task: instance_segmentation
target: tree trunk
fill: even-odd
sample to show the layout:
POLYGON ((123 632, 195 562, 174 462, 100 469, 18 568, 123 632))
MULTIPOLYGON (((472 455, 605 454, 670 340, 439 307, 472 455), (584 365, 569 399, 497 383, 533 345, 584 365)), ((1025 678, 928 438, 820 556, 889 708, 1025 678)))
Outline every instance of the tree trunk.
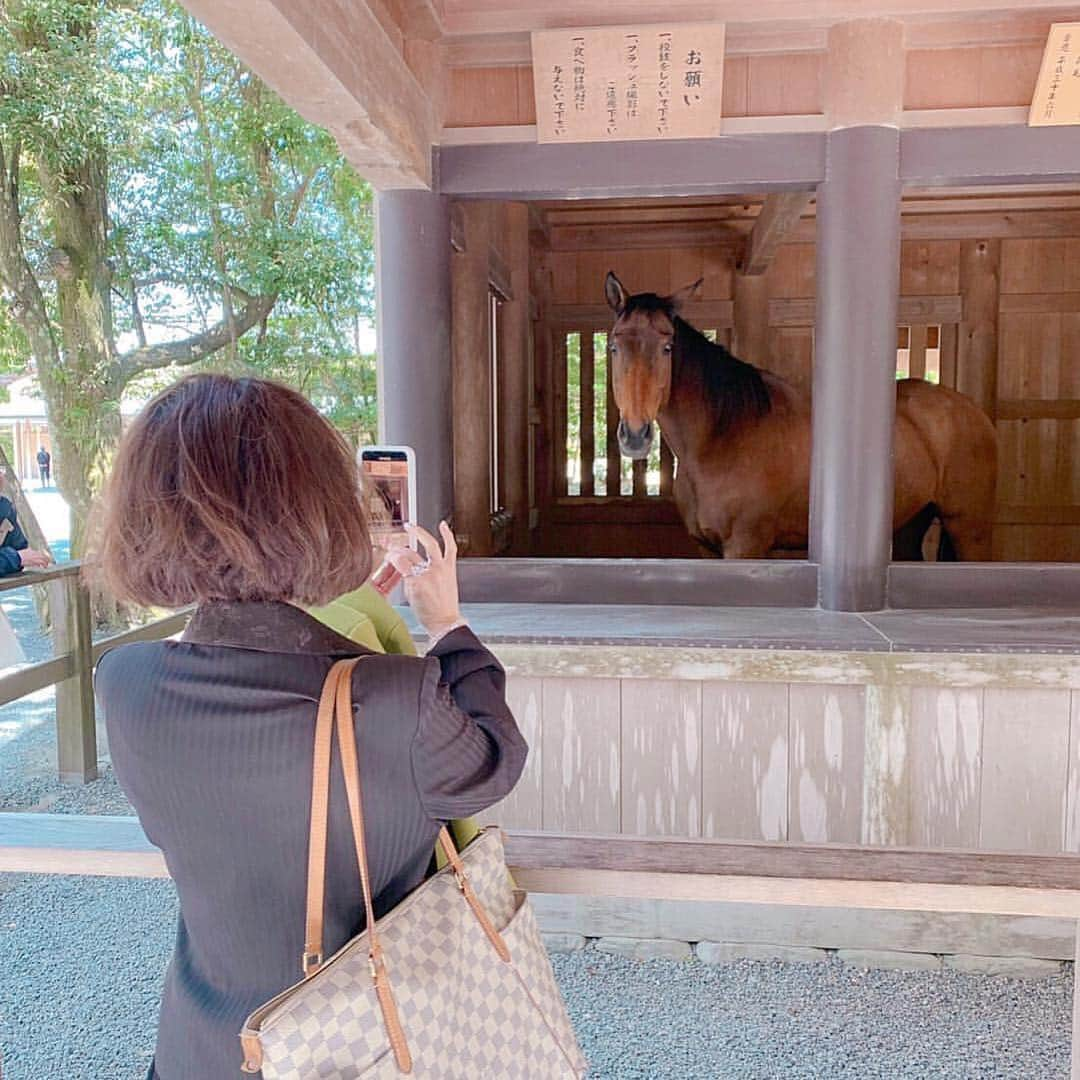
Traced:
POLYGON ((90 505, 100 484, 119 433, 119 392, 112 394, 115 363, 110 293, 111 273, 107 259, 107 185, 104 155, 97 155, 59 177, 49 172, 46 161, 38 160, 37 167, 51 207, 55 246, 50 260, 56 282, 60 346, 59 364, 38 364, 39 378, 46 400, 56 448, 56 485, 71 509, 71 557, 81 557, 90 505))

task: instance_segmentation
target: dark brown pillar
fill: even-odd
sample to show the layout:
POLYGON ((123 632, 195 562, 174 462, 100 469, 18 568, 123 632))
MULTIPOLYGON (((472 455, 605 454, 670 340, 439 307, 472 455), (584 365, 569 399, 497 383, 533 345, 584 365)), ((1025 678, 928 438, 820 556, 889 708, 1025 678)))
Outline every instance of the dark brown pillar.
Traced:
POLYGON ((380 441, 412 446, 416 452, 418 521, 430 531, 452 511, 453 485, 451 371, 450 245, 448 199, 420 190, 389 190, 376 197, 376 264, 380 441))
POLYGON ((817 195, 817 312, 813 381, 813 431, 811 484, 810 557, 820 564, 820 602, 831 610, 872 610, 884 607, 887 569, 890 554, 894 483, 892 449, 895 402, 896 330, 899 286, 901 185, 898 176, 899 131, 891 126, 866 125, 831 131, 828 137, 827 173, 817 195))

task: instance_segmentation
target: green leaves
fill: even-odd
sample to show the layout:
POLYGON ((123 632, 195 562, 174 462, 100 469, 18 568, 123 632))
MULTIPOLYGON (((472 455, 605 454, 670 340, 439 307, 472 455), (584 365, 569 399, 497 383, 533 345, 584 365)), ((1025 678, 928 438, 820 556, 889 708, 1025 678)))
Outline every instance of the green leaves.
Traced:
MULTIPOLYGON (((139 379, 140 347, 205 334, 233 312, 272 310, 239 341, 198 359, 198 366, 253 370, 294 383, 357 439, 371 436, 375 427, 374 359, 360 355, 356 322, 373 312, 372 192, 344 161, 330 135, 303 120, 172 0, 0 0, 0 144, 6 165, 17 153, 20 237, 26 264, 38 283, 55 348, 34 357, 55 430, 68 443, 60 454, 78 467, 61 472, 78 514, 108 460, 121 391, 133 376, 140 391, 183 374, 180 368, 156 370, 139 379)), ((21 370, 31 360, 25 317, 16 306, 0 309, 0 372, 21 370)))

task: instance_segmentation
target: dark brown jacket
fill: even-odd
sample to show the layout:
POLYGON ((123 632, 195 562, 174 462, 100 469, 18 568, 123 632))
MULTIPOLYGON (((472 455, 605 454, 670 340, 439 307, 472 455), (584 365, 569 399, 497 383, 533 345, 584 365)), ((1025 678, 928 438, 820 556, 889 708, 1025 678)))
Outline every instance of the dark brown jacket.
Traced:
MULTIPOLYGON (((181 909, 175 951, 166 977, 155 1060, 159 1080, 226 1080, 241 1077, 238 1033, 247 1013, 300 977, 314 721, 320 689, 334 659, 360 654, 353 689, 370 865, 377 914, 391 908, 424 878, 440 821, 476 813, 507 795, 523 770, 527 749, 504 699, 505 673, 467 627, 451 632, 424 658, 369 653, 288 604, 219 602, 199 609, 180 642, 139 643, 116 648, 102 658, 95 677, 115 771, 149 838, 162 849, 179 894, 181 909)), ((364 927, 362 901, 336 745, 331 786, 324 952, 331 954, 364 927)))

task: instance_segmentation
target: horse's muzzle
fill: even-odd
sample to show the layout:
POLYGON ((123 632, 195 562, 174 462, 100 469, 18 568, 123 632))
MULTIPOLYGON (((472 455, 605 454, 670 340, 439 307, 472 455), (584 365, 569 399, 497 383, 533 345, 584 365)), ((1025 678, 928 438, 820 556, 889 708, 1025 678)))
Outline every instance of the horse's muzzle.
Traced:
POLYGON ((620 419, 617 431, 618 442, 622 454, 628 458, 635 460, 647 458, 650 451, 654 433, 652 421, 648 422, 638 431, 631 431, 624 419, 620 419))

